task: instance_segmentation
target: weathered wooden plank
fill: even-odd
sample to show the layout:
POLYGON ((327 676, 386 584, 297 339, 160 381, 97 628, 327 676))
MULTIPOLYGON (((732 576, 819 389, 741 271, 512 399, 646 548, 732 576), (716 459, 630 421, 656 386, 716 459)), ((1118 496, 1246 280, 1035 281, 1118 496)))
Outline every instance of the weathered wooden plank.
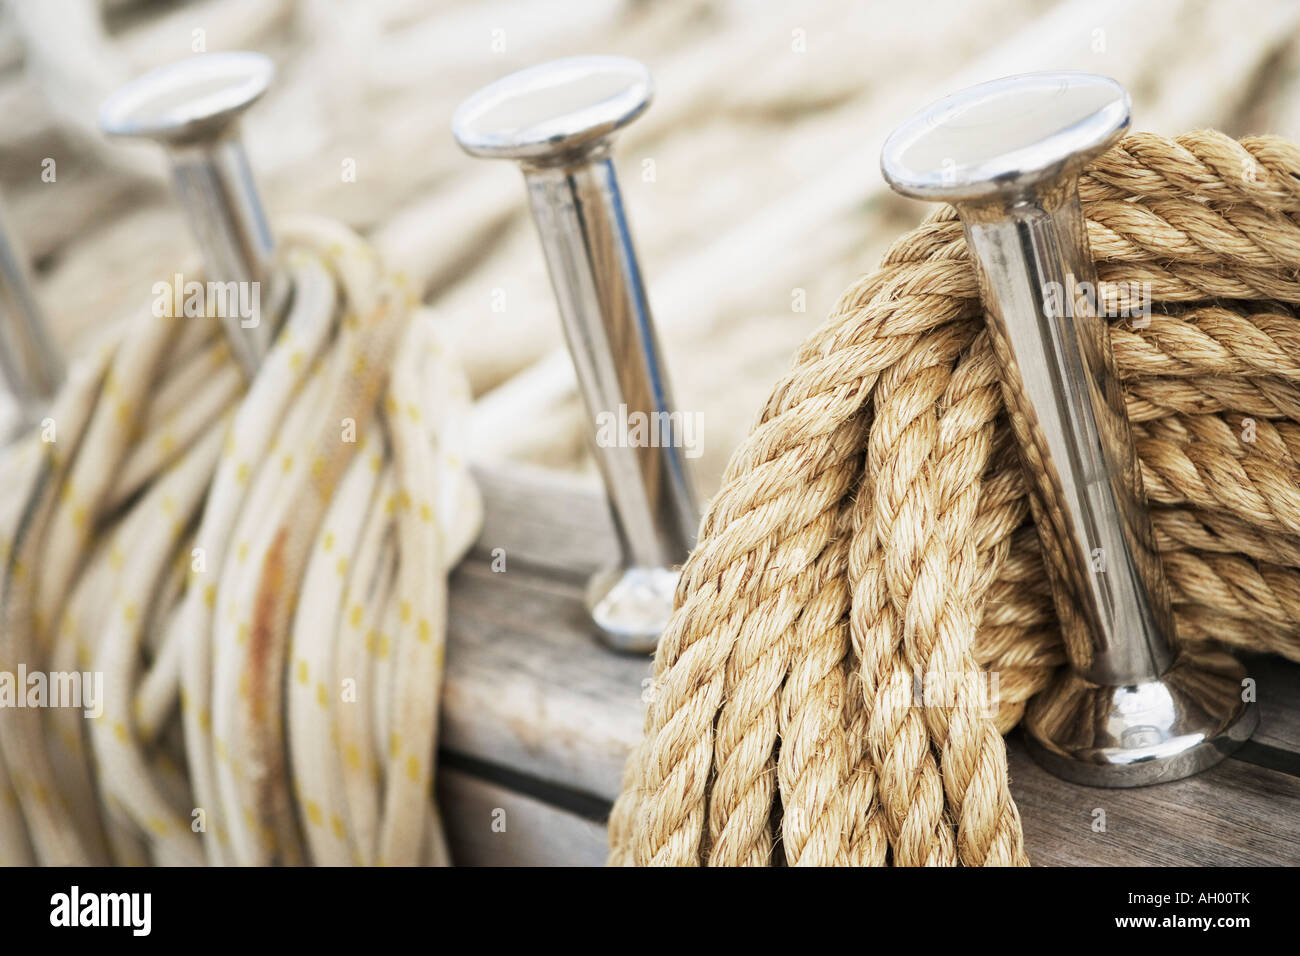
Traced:
POLYGON ((562 781, 570 788, 612 799, 617 794, 625 755, 639 737, 642 724, 641 682, 649 677, 649 658, 615 655, 599 645, 581 601, 581 584, 543 577, 522 568, 497 574, 478 562, 460 568, 452 578, 448 663, 443 705, 444 747, 536 776, 562 781))
POLYGON ((1252 738, 1254 742, 1295 754, 1300 754, 1300 666, 1275 657, 1252 656, 1246 662, 1250 676, 1256 680, 1257 696, 1260 712, 1260 726, 1252 738))
MULTIPOLYGON (((605 805, 616 796, 626 752, 639 739, 642 717, 641 687, 649 672, 649 659, 616 655, 599 646, 580 599, 586 572, 614 558, 612 537, 603 500, 592 487, 524 468, 507 474, 479 472, 489 518, 475 551, 453 577, 444 730, 445 749, 589 798, 586 814, 573 814, 564 802, 510 783, 487 781, 474 798, 499 791, 531 802, 527 821, 541 821, 537 803, 601 829, 589 807, 605 805), (506 571, 492 571, 492 549, 504 548, 506 571)), ((1253 659, 1250 667, 1258 683, 1263 726, 1254 744, 1263 749, 1184 781, 1138 790, 1101 790, 1064 783, 1031 763, 1015 734, 1009 742, 1013 793, 1019 805, 1032 861, 1048 865, 1300 865, 1300 777, 1289 775, 1291 753, 1300 752, 1300 668, 1279 660, 1253 659), (1095 810, 1105 811, 1105 831, 1093 831, 1095 810)), ((554 852, 553 863, 597 862, 605 855, 573 836, 571 848, 520 835, 528 853, 554 852)), ((474 830, 466 839, 461 859, 506 861, 503 849, 511 845, 474 830)))
POLYGON ((598 866, 603 864, 607 853, 605 827, 601 825, 518 792, 456 770, 444 770, 440 772, 439 800, 453 860, 458 865, 483 866, 598 866))
MULTIPOLYGON (((1031 861, 1036 865, 1107 865, 1130 866, 1171 865, 1297 865, 1300 861, 1300 838, 1290 822, 1300 807, 1300 789, 1295 778, 1232 760, 1198 777, 1159 787, 1130 790, 1102 790, 1063 783, 1036 767, 1016 741, 1011 748, 1013 791, 1021 811, 1031 861), (1092 829, 1098 821, 1105 823, 1105 831, 1092 829)), ((443 771, 440 797, 455 860, 462 865, 600 865, 606 857, 605 832, 601 825, 521 793, 455 770, 443 771), (504 810, 506 832, 492 830, 493 813, 504 810)))
POLYGON ((486 502, 484 525, 472 555, 486 562, 497 547, 503 550, 508 563, 517 562, 580 581, 594 571, 617 562, 618 552, 607 506, 598 486, 561 473, 523 464, 497 467, 476 467, 473 472, 486 502))
POLYGON ((1084 787, 1057 779, 1031 762, 1016 734, 1009 742, 1013 794, 1019 809, 1031 862, 1038 865, 1213 865, 1244 866, 1300 864, 1300 779, 1235 759, 1183 780, 1146 788, 1112 790, 1084 787), (1104 832, 1093 828, 1104 823, 1104 832))

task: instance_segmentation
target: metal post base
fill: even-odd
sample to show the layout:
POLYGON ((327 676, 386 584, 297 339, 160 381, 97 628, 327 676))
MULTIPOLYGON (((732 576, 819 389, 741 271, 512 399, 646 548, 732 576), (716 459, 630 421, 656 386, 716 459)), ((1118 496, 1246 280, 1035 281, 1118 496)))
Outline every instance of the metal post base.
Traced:
POLYGON ((1183 658, 1158 680, 1127 686, 1096 686, 1064 669, 1053 685, 1032 701, 1024 718, 1025 737, 1031 757, 1052 774, 1075 783, 1106 788, 1138 787, 1181 779, 1218 763, 1248 740, 1259 723, 1256 705, 1243 700, 1244 668, 1225 656, 1211 667, 1183 658))
POLYGON ((662 568, 631 567, 627 568, 613 568, 598 572, 589 580, 586 592, 586 605, 593 619, 600 629, 603 642, 613 650, 631 653, 648 653, 654 650, 672 612, 674 595, 679 577, 679 571, 662 568))

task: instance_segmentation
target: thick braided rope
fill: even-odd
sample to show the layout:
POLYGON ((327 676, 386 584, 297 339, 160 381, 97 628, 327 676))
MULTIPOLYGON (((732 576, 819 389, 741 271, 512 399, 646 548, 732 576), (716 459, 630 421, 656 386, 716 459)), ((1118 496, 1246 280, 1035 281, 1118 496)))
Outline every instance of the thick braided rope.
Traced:
POLYGON ((3 453, 11 491, 0 507, 3 566, 0 671, 88 671, 104 675, 103 714, 90 720, 71 708, 0 708, 0 863, 447 863, 446 845, 431 794, 445 625, 444 577, 477 532, 481 505, 460 457, 469 387, 405 285, 382 271, 369 247, 341 225, 306 218, 283 223, 280 232, 294 289, 292 310, 248 392, 213 322, 143 316, 73 367, 42 431, 3 453), (375 678, 391 661, 392 682, 375 678))
MULTIPOLYGON (((1027 861, 1001 739, 1065 660, 1027 503, 960 225, 951 209, 941 209, 890 247, 877 271, 850 286, 828 321, 805 342, 732 459, 683 572, 673 617, 659 644, 643 742, 631 754, 610 823, 611 863, 640 865, 771 864, 1021 865, 1027 861), (989 675, 997 675, 997 696, 988 700, 989 675)), ((1171 139, 1136 133, 1096 161, 1080 185, 1099 276, 1113 292, 1142 282, 1155 305, 1148 325, 1115 320, 1112 335, 1184 647, 1211 660, 1216 642, 1300 659, 1300 304, 1300 148, 1269 136, 1235 141, 1211 130, 1171 139)))

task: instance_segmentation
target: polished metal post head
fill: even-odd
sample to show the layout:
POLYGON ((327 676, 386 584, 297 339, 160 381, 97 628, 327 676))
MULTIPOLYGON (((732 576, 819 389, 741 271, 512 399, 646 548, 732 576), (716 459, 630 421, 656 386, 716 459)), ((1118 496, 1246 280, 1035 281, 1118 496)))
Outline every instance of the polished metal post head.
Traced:
POLYGON ((64 368, 62 357, 53 342, 45 317, 33 290, 26 253, 10 226, 4 206, 0 201, 0 446, 7 445, 23 430, 35 422, 41 409, 46 406, 63 380, 64 368))
POLYGON ((654 87, 648 69, 637 60, 618 56, 580 56, 548 62, 510 74, 477 91, 462 103, 452 116, 453 135, 464 150, 474 157, 515 160, 526 165, 551 166, 573 161, 584 162, 608 147, 611 135, 633 121, 650 106, 654 87))
POLYGON ((1107 77, 1087 73, 1047 72, 1006 77, 981 84, 937 101, 894 130, 882 148, 881 169, 891 187, 906 197, 964 205, 986 199, 1001 202, 1072 184, 1087 163, 1115 143, 1130 125, 1131 103, 1123 86, 1107 77))
POLYGON ((975 86, 933 104, 894 130, 882 149, 882 173, 894 190, 917 199, 953 202, 961 218, 979 281, 1008 414, 1019 445, 1033 511, 1070 665, 1032 701, 1024 719, 1030 752, 1045 768, 1073 782, 1110 787, 1137 786, 1178 779, 1216 763, 1250 737, 1259 719, 1254 707, 1243 700, 1244 671, 1235 663, 1211 669, 1177 653, 1172 609, 1141 481, 1140 468, 1112 355, 1103 292, 1090 254, 1078 192, 1078 176, 1087 163, 1116 142, 1129 125, 1130 103, 1125 89, 1109 78, 1084 73, 1041 73, 1010 77, 975 86))
POLYGON ((510 75, 476 92, 456 110, 451 128, 459 144, 472 156, 514 160, 520 164, 585 406, 590 417, 593 453, 601 470, 622 555, 619 565, 594 575, 587 588, 587 605, 606 643, 617 650, 652 651, 671 613, 679 566, 693 545, 699 516, 685 456, 682 414, 675 411, 609 150, 611 136, 645 111, 653 95, 650 74, 643 64, 625 57, 585 56, 549 62, 510 75), (639 443, 626 427, 630 421, 650 423, 656 440, 639 443))
POLYGON ((288 290, 276 264, 274 241, 238 133, 240 116, 267 91, 275 71, 269 58, 253 52, 218 52, 194 56, 148 72, 115 92, 100 110, 100 127, 111 136, 153 140, 166 149, 178 197, 203 256, 209 282, 250 283, 257 294, 240 299, 256 303, 256 315, 220 315, 235 356, 251 378, 273 340, 275 322, 288 290))

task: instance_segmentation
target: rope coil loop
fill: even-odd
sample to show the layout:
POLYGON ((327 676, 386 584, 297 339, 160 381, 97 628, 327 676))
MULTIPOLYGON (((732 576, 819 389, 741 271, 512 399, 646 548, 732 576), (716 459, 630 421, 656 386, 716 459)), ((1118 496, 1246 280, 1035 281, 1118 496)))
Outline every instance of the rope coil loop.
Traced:
POLYGON ((0 670, 79 672, 104 680, 98 716, 66 708, 0 709, 0 863, 87 864, 447 863, 447 852, 431 794, 446 621, 445 576, 476 535, 482 508, 461 453, 469 387, 410 290, 379 267, 372 249, 340 224, 300 218, 281 229, 294 296, 282 330, 248 390, 214 322, 143 315, 74 367, 41 432, 5 453, 15 492, 4 499, 0 670))
MULTIPOLYGON (((889 247, 878 269, 850 286, 827 321, 805 341, 730 462, 682 575, 673 616, 659 644, 643 741, 629 759, 610 823, 611 863, 629 865, 1021 865, 1027 862, 1002 739, 1065 660, 1028 506, 960 222, 944 207, 889 247)), ((1223 646, 1300 658, 1300 278, 1300 148, 1281 139, 1198 131, 1173 139, 1134 133, 1092 164, 1079 185, 1091 243, 1112 335, 1184 650, 1212 663, 1223 646), (1151 305, 1150 316, 1131 314, 1134 301, 1151 305)))

